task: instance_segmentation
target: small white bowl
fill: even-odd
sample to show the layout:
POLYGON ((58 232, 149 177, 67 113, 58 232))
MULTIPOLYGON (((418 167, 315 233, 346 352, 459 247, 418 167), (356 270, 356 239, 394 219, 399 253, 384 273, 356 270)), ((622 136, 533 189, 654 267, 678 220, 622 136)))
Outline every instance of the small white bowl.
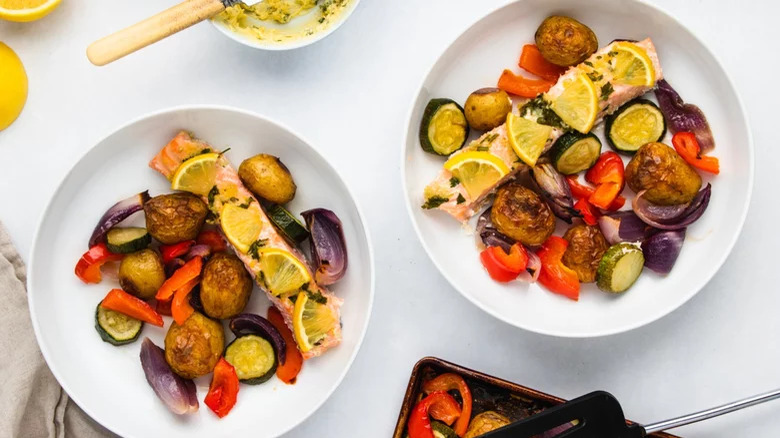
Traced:
MULTIPOLYGON (((350 2, 341 14, 341 16, 328 27, 309 36, 292 39, 280 42, 276 41, 262 40, 255 38, 233 31, 220 21, 215 18, 210 20, 211 24, 222 33, 231 39, 244 45, 258 49, 273 51, 281 51, 294 49, 310 45, 324 38, 332 33, 342 25, 352 14, 360 2, 360 0, 350 0, 350 2)), ((277 25, 271 24, 271 26, 296 26, 295 19, 284 25, 277 25)))

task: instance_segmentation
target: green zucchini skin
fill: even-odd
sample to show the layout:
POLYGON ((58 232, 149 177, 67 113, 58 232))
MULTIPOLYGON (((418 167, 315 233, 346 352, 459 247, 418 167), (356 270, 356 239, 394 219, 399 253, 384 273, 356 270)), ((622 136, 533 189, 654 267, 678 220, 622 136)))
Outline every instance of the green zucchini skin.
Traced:
POLYGON ((594 165, 598 159, 601 153, 602 144, 598 137, 591 133, 583 134, 576 131, 569 131, 560 136, 553 145, 550 151, 550 155, 553 164, 558 172, 567 175, 572 175, 588 169, 594 165), (585 152, 582 156, 582 162, 573 167, 566 160, 571 153, 585 152))
POLYGON ((432 421, 431 424, 433 433, 435 438, 458 438, 454 430, 445 424, 439 421, 432 421))
POLYGON ((429 101, 423 113, 419 134, 419 139, 422 149, 426 152, 442 156, 448 156, 463 147, 467 140, 470 130, 465 115, 464 109, 455 101, 447 98, 436 98, 429 101), (437 145, 429 138, 429 127, 440 110, 444 109, 449 105, 454 105, 462 116, 464 133, 462 141, 458 144, 447 147, 443 145, 437 145))
POLYGON ((644 256, 642 251, 638 246, 628 243, 619 243, 610 247, 604 254, 598 266, 596 278, 597 285, 602 291, 613 293, 621 293, 626 291, 634 284, 641 274, 644 264, 644 256))
POLYGON ((289 241, 296 244, 300 244, 309 238, 309 233, 303 224, 291 213, 283 207, 277 204, 274 204, 268 208, 268 216, 273 223, 289 241))
POLYGON ((127 254, 145 249, 151 242, 151 236, 145 228, 131 227, 133 228, 113 228, 107 232, 106 243, 110 252, 121 254, 127 254))
POLYGON ((642 146, 647 143, 661 141, 665 136, 667 129, 667 124, 663 113, 654 102, 643 98, 636 98, 620 107, 618 110, 606 117, 605 122, 605 137, 610 147, 617 152, 626 155, 632 155, 642 146), (636 146, 636 149, 624 149, 618 146, 613 139, 612 130, 614 124, 621 114, 636 106, 646 106, 650 107, 661 116, 662 124, 662 129, 657 138, 650 138, 644 143, 636 146))
MULTIPOLYGON (((235 349, 241 348, 241 344, 247 342, 263 342, 268 344, 266 349, 272 356, 272 365, 258 375, 247 378, 241 378, 239 375, 239 380, 243 383, 254 385, 263 383, 269 380, 275 373, 278 366, 278 360, 271 344, 265 339, 257 335, 245 335, 235 339, 226 347, 224 356, 228 363, 235 352, 235 349)), ((231 363, 236 369, 237 373, 239 373, 238 364, 231 363)))
POLYGON ((98 304, 95 311, 95 327, 102 340, 115 346, 119 346, 129 344, 135 342, 138 338, 142 330, 144 323, 128 316, 122 314, 102 307, 98 304), (131 330, 123 335, 121 336, 111 327, 105 321, 101 325, 101 315, 106 316, 110 313, 113 313, 125 318, 126 318, 131 325, 131 330), (138 324, 133 324, 134 321, 138 324))

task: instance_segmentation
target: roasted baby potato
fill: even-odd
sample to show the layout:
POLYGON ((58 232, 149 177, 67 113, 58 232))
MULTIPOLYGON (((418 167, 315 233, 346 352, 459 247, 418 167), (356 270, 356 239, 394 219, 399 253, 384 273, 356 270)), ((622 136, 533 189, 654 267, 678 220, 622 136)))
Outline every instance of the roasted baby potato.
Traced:
POLYGON ((491 212, 491 218, 493 223, 500 232, 524 244, 533 246, 540 245, 555 231, 555 217, 547 203, 542 200, 536 193, 516 182, 512 182, 505 185, 498 190, 491 212))
POLYGON ((198 197, 189 193, 176 193, 156 196, 144 204, 144 210, 146 218, 146 228, 153 238, 163 244, 172 244, 187 240, 191 240, 196 238, 206 219, 208 208, 206 204, 198 197))
POLYGON ((625 172, 627 184, 635 192, 646 190, 645 199, 659 205, 676 205, 690 202, 696 195, 701 188, 702 182, 700 175, 672 148, 662 143, 649 143, 639 148, 626 167, 625 172))
POLYGON ((195 378, 207 374, 213 370, 224 350, 224 334, 222 326, 219 322, 210 319, 196 311, 181 326, 174 321, 168 331, 165 338, 165 358, 171 369, 183 378, 195 378))
POLYGON ((498 429, 507 425, 511 422, 508 418, 494 411, 485 411, 475 416, 470 423, 464 438, 475 438, 494 430, 498 429))
POLYGON ((562 263, 569 268, 575 271, 580 282, 587 283, 595 282, 597 270, 603 255, 609 247, 602 233, 598 227, 581 224, 570 227, 566 232, 563 237, 569 244, 562 258, 562 263))
POLYGON ((550 63, 565 67, 576 65, 584 61, 592 54, 598 50, 598 41, 594 32, 587 26, 572 18, 564 16, 550 16, 543 21, 537 30, 535 36, 535 42, 543 57, 550 63))
POLYGON ((503 90, 496 88, 482 88, 470 94, 465 103, 465 116, 470 127, 477 130, 490 130, 500 125, 506 121, 506 116, 512 109, 512 103, 508 94, 503 90))
POLYGON ((121 261, 118 274, 120 286, 127 292, 140 298, 145 300, 153 297, 166 279, 164 268, 161 258, 154 250, 148 249, 143 250, 128 254, 121 261))
POLYGON ((225 319, 230 318, 242 312, 247 303, 253 287, 253 283, 242 262, 234 255, 222 252, 214 255, 204 266, 200 292, 200 297, 204 311, 208 316, 218 319, 225 319))
POLYGON ((264 154, 260 154, 244 160, 240 165, 238 172, 240 178, 249 190, 259 197, 273 203, 282 204, 289 202, 294 198, 297 187, 287 167, 275 156, 264 154))

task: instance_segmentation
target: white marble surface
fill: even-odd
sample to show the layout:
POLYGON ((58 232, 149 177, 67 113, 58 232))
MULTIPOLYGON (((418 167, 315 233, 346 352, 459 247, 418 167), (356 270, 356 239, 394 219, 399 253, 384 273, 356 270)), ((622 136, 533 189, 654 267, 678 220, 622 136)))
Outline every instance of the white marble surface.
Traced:
MULTIPOLYGON (((175 105, 209 103, 232 105, 268 115, 298 130, 333 160, 364 206, 375 245, 378 277, 374 313, 363 348, 341 387, 318 412, 290 433, 290 437, 388 436, 393 428, 411 368, 424 355, 434 355, 564 397, 573 397, 594 389, 607 389, 619 397, 628 415, 640 421, 655 421, 780 386, 778 331, 780 327, 775 224, 779 212, 775 181, 780 170, 780 151, 776 144, 778 89, 773 79, 780 66, 776 53, 778 4, 772 1, 658 0, 653 1, 683 21, 713 49, 737 84, 752 123, 757 156, 755 193, 743 234, 724 267, 700 294, 674 313, 649 326, 617 336, 587 340, 556 339, 528 333, 496 321, 459 296, 437 272, 415 238, 403 204, 399 173, 399 154, 408 107, 424 74, 447 44, 469 24, 506 0, 364 0, 347 23, 334 34, 313 46, 289 52, 267 53, 239 46, 205 23, 107 67, 93 68, 83 54, 88 43, 121 26, 144 17, 173 2, 169 0, 64 0, 60 8, 43 20, 29 24, 0 22, 0 39, 17 51, 27 68, 30 84, 29 100, 20 120, 0 134, 0 193, 4 193, 0 216, 26 260, 39 216, 59 181, 85 150, 120 125, 147 112, 175 105)), ((780 433, 778 402, 676 431, 686 437, 777 437, 780 433)))

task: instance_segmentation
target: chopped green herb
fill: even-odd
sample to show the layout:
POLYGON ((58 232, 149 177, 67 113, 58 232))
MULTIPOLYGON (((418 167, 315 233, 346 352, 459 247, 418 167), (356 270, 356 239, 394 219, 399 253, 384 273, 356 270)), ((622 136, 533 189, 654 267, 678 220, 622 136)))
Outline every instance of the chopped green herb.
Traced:
POLYGON ((288 299, 293 303, 295 303, 297 300, 298 295, 297 294, 293 294, 288 297, 288 299))
POLYGON ((552 110, 548 101, 547 101, 540 96, 529 101, 519 109, 521 117, 525 117, 529 115, 536 117, 536 123, 555 127, 566 130, 571 128, 552 110))
POLYGON ((602 58, 602 56, 601 55, 597 55, 596 58, 597 60, 601 60, 602 58))
POLYGON ((618 52, 616 51, 610 51, 609 53, 608 51, 608 56, 611 57, 613 57, 618 55, 618 52))
POLYGON ((489 147, 487 146, 477 146, 476 149, 476 151, 482 152, 486 152, 489 151, 489 147))
POLYGON ((583 64, 585 64, 585 65, 590 67, 594 67, 592 63, 589 61, 584 61, 583 64))
POLYGON ((267 244, 268 239, 259 239, 251 244, 247 252, 250 256, 256 260, 259 260, 259 250, 267 244))
POLYGON ((449 180, 451 188, 453 188, 459 184, 460 182, 458 178, 454 176, 452 177, 449 180))
POLYGON ((232 202, 237 202, 238 200, 238 198, 236 197, 233 197, 229 198, 229 201, 232 202))
POLYGON ((232 149, 229 147, 225 149, 220 152, 219 153, 220 156, 225 154, 226 153, 230 150, 232 149))
POLYGON ((219 191, 216 185, 214 185, 208 193, 207 198, 209 206, 209 207, 213 207, 214 205, 215 197, 219 195, 219 191))
POLYGON ((491 144, 498 136, 499 135, 495 133, 486 136, 481 140, 479 144, 482 145, 486 143, 491 144))
POLYGON ((317 291, 312 292, 308 290, 306 290, 307 295, 309 299, 314 301, 320 304, 327 304, 327 298, 323 296, 321 292, 317 291))
MULTIPOLYGON (((239 205, 240 208, 242 208, 246 209, 251 205, 254 200, 254 198, 249 197, 245 202, 239 205)), ((236 200, 237 202, 237 199, 236 200)))
POLYGON ((433 209, 437 208, 444 203, 449 201, 449 199, 441 196, 433 196, 428 198, 422 206, 423 209, 433 209))
POLYGON ((607 100, 614 91, 614 89, 611 83, 607 82, 601 88, 601 100, 607 100))
POLYGON ((464 203, 466 201, 464 197, 459 192, 457 199, 457 203, 458 205, 464 203))
POLYGON ((603 75, 602 75, 595 71, 590 71, 592 72, 587 73, 588 78, 594 83, 599 81, 603 79, 603 75))

